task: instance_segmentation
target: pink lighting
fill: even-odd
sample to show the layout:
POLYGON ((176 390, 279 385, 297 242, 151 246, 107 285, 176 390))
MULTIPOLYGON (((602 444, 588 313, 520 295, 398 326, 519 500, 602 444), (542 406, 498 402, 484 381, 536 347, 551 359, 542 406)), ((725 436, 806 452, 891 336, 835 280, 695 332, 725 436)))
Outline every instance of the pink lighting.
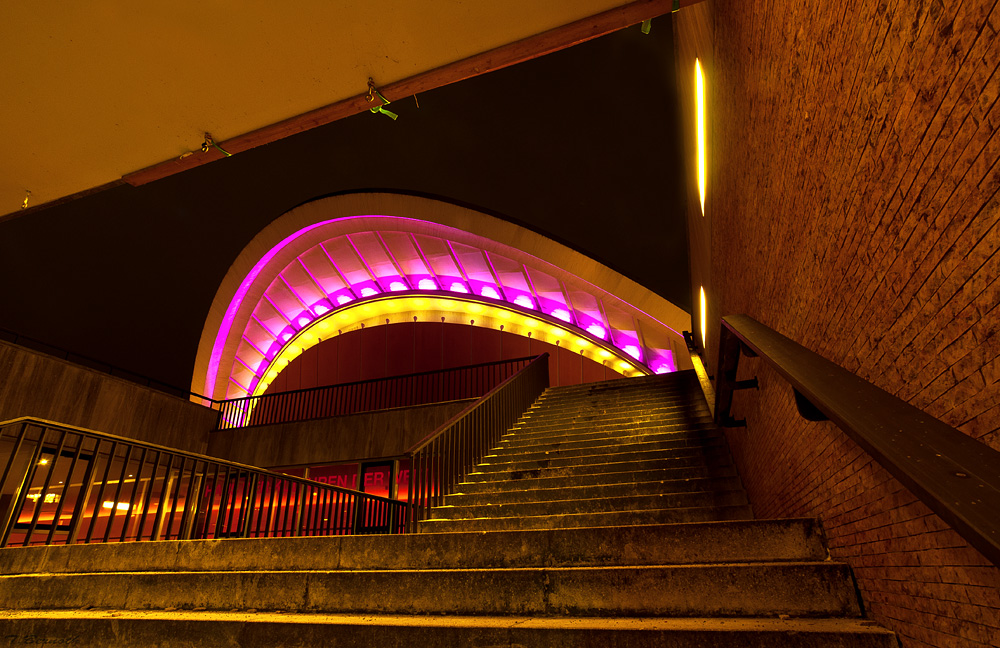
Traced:
MULTIPOLYGON (((563 269, 497 241, 487 254, 484 243, 490 239, 435 222, 371 214, 322 219, 288 235, 264 237, 271 248, 262 258, 244 249, 240 267, 254 266, 241 280, 228 278, 218 300, 231 296, 226 311, 211 321, 221 320, 218 331, 200 347, 193 384, 200 379, 200 367, 207 365, 204 392, 221 396, 250 381, 249 390, 265 389, 279 369, 274 358, 309 326, 363 297, 408 301, 403 293, 413 289, 431 292, 446 290, 457 294, 468 312, 508 301, 532 317, 525 309, 550 315, 553 319, 585 328, 592 342, 601 341, 596 351, 614 352, 640 363, 635 371, 664 373, 678 370, 674 359, 658 340, 654 347, 644 348, 634 333, 607 326, 602 317, 603 302, 613 295, 563 269), (223 379, 223 362, 232 363, 228 385, 223 379), (364 230, 371 225, 363 219, 384 221, 390 225, 364 230), (240 363, 260 380, 247 376, 240 363), (574 291, 586 293, 577 301, 574 291), (402 293, 393 299, 390 292, 402 293)), ((627 303, 611 301, 609 307, 637 312, 643 323, 672 329, 627 303)), ((585 340, 570 338, 589 352, 585 340)), ((316 333, 302 343, 320 339, 316 333)))
POLYGON ((657 374, 677 372, 677 369, 673 354, 671 351, 668 350, 661 352, 661 362, 653 367, 654 371, 657 374))
POLYGON ((526 295, 520 295, 514 299, 514 303, 522 307, 530 309, 534 309, 534 305, 530 297, 526 295))

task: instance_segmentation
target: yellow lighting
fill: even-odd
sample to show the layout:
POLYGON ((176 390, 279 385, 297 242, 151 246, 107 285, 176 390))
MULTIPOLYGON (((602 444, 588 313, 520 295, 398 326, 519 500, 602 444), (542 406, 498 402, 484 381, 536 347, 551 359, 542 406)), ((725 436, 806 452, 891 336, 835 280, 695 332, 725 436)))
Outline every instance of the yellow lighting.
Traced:
POLYGON ((626 371, 632 369, 632 367, 629 363, 622 361, 624 362, 619 362, 619 366, 622 370, 626 371))
MULTIPOLYGON (((532 335, 534 339, 557 345, 561 340, 572 341, 577 345, 576 351, 592 359, 598 357, 626 362, 629 369, 641 373, 648 373, 644 367, 634 367, 617 349, 581 338, 576 330, 557 321, 542 321, 495 304, 485 304, 469 299, 419 298, 399 295, 370 300, 364 304, 347 304, 311 322, 295 336, 284 342, 284 347, 249 395, 257 396, 263 394, 276 377, 291 361, 319 342, 316 331, 326 328, 330 322, 339 322, 333 327, 343 331, 386 324, 387 315, 391 322, 411 322, 415 316, 421 321, 469 324, 469 314, 475 314, 476 325, 497 329, 505 322, 522 322, 525 327, 515 327, 513 332, 525 335, 532 335)), ((255 404, 251 401, 242 415, 249 416, 255 404)))
POLYGON ((47 465, 49 462, 49 460, 44 458, 39 460, 39 465, 47 465))
POLYGON ((707 346, 706 341, 707 317, 707 302, 704 288, 703 285, 700 289, 700 303, 701 325, 701 329, 702 345, 704 349, 707 346))
POLYGON ((705 214, 704 209, 706 190, 705 132, 706 132, 705 117, 704 83, 702 67, 699 59, 696 59, 696 96, 697 128, 698 184, 702 217, 705 214))
MULTIPOLYGON (((116 507, 120 511, 128 510, 129 506, 128 502, 119 502, 116 507)), ((105 509, 112 509, 116 505, 110 501, 106 501, 101 505, 105 509)))

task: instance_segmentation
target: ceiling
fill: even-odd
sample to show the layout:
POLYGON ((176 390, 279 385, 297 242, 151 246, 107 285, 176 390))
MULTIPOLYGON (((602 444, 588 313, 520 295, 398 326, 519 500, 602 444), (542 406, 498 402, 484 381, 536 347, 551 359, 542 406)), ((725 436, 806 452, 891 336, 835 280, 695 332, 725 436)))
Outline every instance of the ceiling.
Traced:
MULTIPOLYGON (((266 2, 259 0, 184 0, 155 4, 105 0, 83 3, 4 3, 0 11, 0 83, 4 94, 0 112, 0 215, 17 214, 28 197, 28 209, 112 183, 145 168, 193 154, 197 159, 207 131, 220 143, 366 93, 369 76, 382 87, 548 32, 547 51, 570 45, 548 31, 577 23, 577 29, 561 38, 574 42, 600 34, 579 21, 625 5, 616 20, 634 21, 639 14, 653 16, 669 9, 668 2, 615 0, 438 0, 431 5, 405 0, 266 2)), ((538 54, 522 43, 494 61, 488 55, 471 68, 442 74, 429 83, 440 85, 538 54)), ((297 124, 299 130, 318 123, 297 124)))

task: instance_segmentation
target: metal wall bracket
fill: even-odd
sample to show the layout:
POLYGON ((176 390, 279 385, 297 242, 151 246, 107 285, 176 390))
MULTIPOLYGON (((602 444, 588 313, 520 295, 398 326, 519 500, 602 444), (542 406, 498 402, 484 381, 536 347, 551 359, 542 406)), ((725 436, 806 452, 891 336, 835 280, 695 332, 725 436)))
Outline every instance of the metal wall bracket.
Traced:
POLYGON ((815 422, 826 421, 830 419, 821 411, 797 389, 793 389, 797 410, 800 416, 809 421, 815 422))

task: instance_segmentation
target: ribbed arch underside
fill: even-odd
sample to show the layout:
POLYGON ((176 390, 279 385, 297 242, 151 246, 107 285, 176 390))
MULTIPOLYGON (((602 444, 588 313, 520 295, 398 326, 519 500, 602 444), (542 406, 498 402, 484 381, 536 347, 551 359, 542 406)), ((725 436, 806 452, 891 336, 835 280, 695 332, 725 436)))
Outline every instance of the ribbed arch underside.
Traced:
POLYGON ((354 194, 317 200, 286 213, 253 240, 234 263, 217 294, 204 327, 191 388, 213 398, 231 398, 262 393, 289 361, 333 332, 406 321, 450 321, 488 326, 564 345, 628 375, 671 371, 689 366, 682 337, 678 332, 689 320, 686 313, 594 261, 544 237, 499 219, 440 201, 392 194, 354 194), (637 296, 659 311, 660 318, 633 304, 637 296), (608 290, 617 287, 626 288, 632 303, 608 290))

